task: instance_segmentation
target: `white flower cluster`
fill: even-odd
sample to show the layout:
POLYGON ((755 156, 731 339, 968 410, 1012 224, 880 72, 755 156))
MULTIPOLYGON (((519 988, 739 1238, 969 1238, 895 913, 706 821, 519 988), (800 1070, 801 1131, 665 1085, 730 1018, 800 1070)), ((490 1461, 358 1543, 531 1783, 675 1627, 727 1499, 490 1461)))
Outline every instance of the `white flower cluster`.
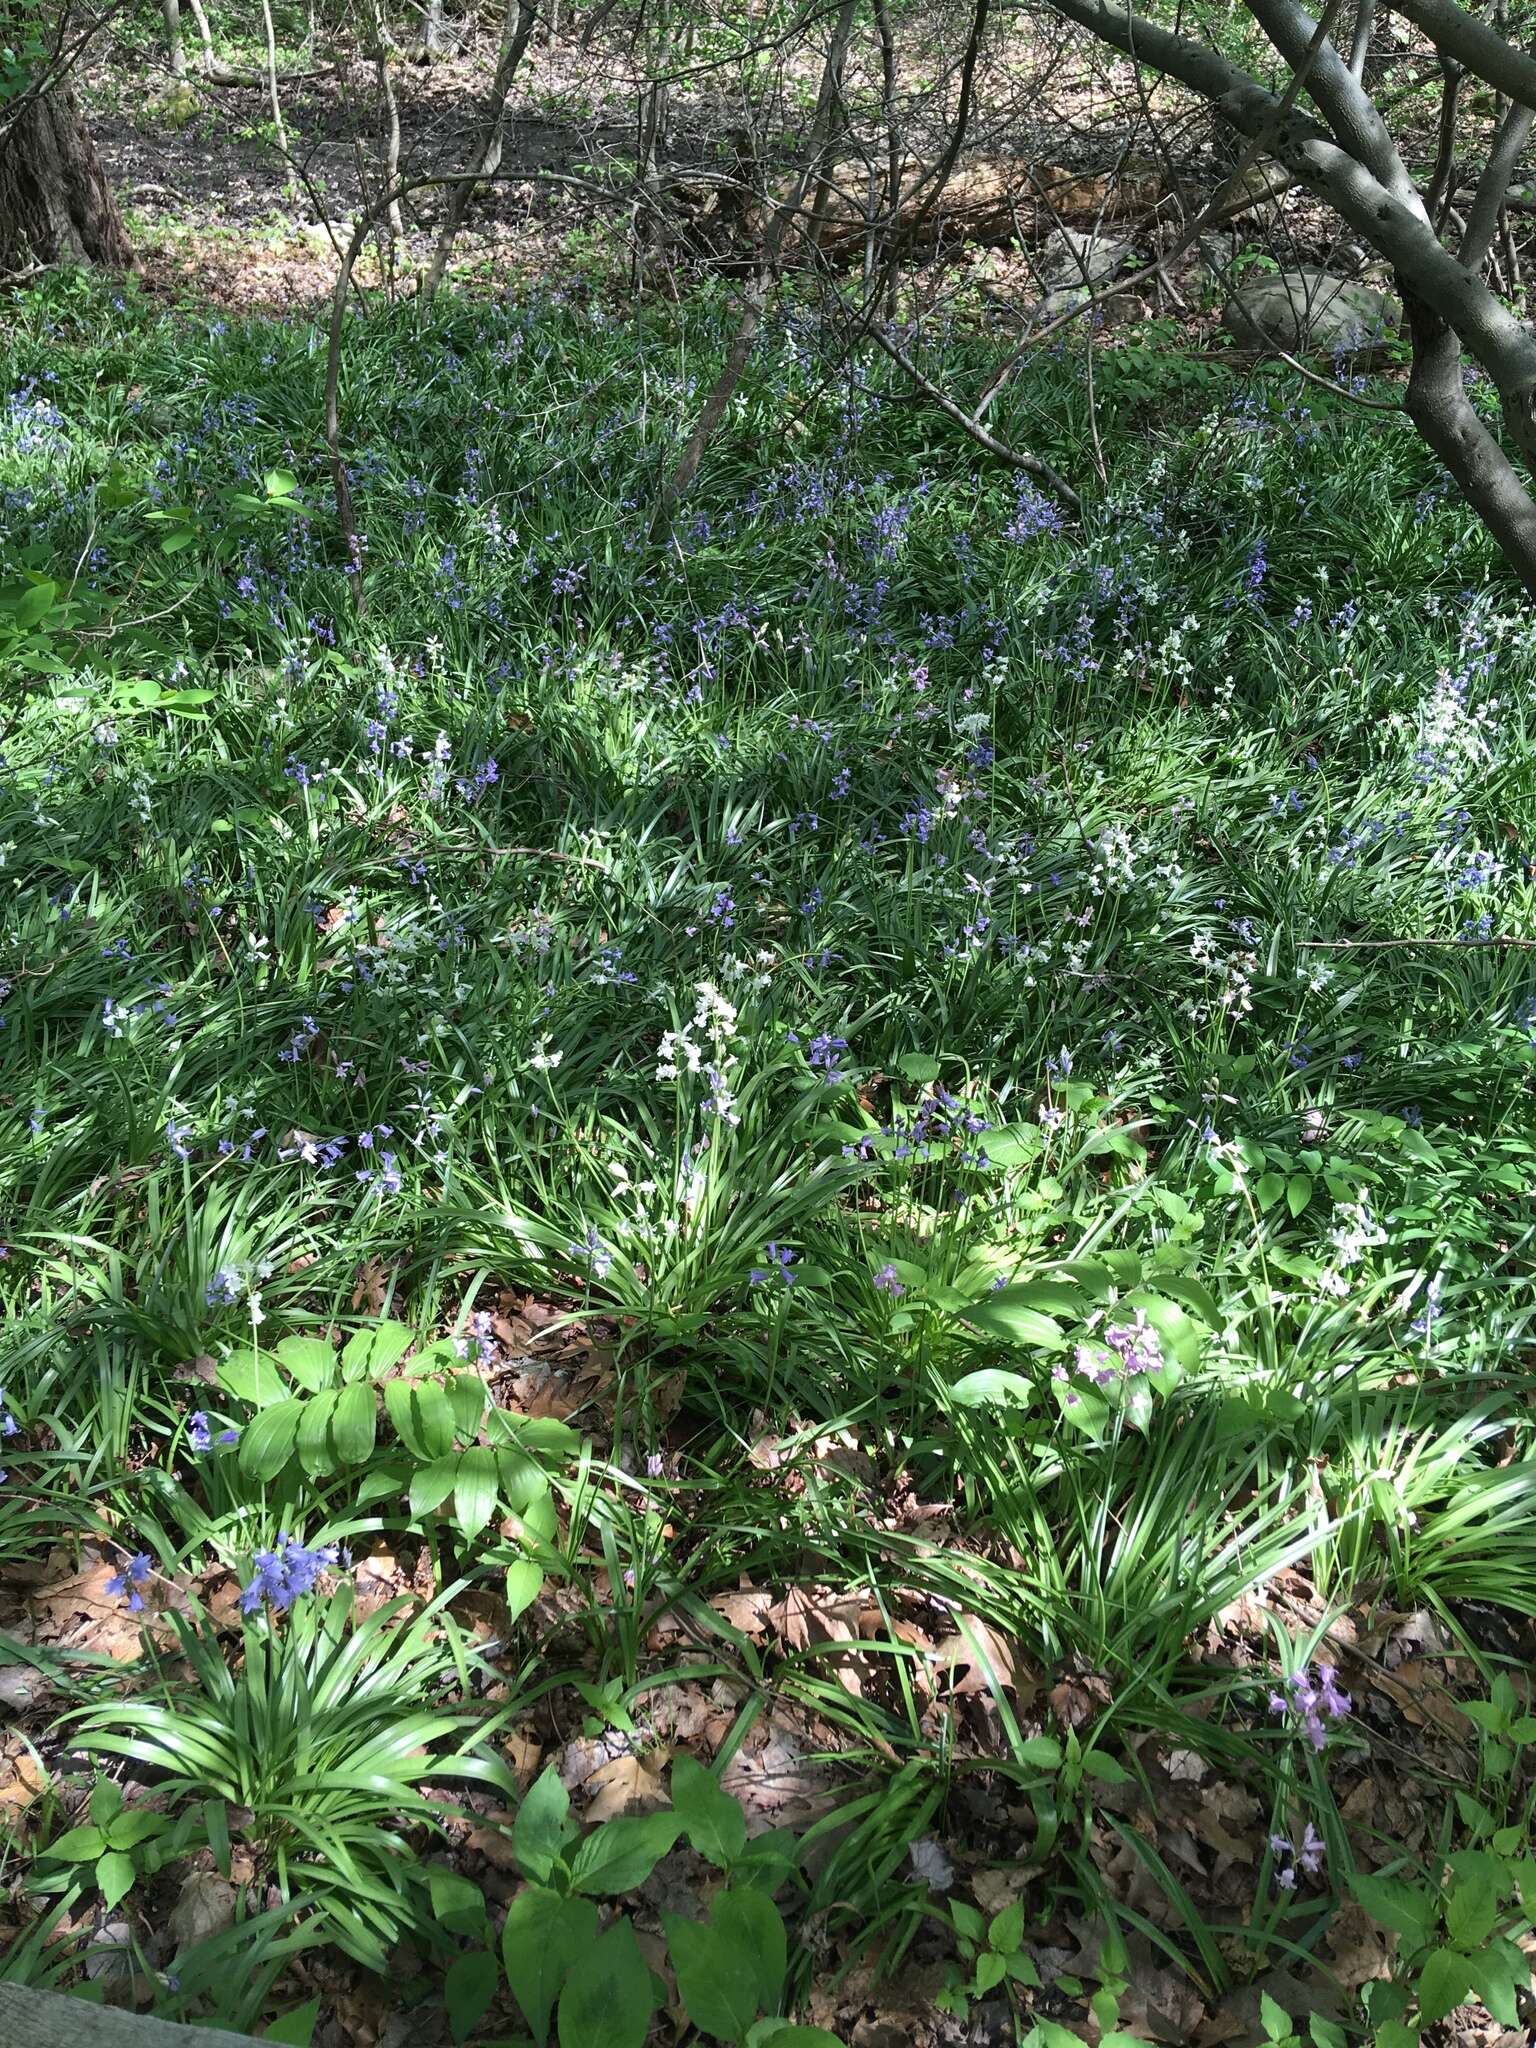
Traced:
MULTIPOLYGON (((1191 958, 1209 975, 1220 978, 1217 996, 1220 1009, 1233 1016, 1249 1014, 1252 1009, 1253 980, 1258 968, 1257 954, 1248 950, 1236 950, 1229 954, 1222 954, 1209 933, 1198 933, 1190 943, 1191 958)), ((1192 1006, 1191 1014, 1209 1015, 1210 1004, 1192 1006)))
POLYGON ((1103 895, 1106 891, 1127 889, 1135 884, 1137 850, 1123 826, 1110 825, 1102 831, 1096 843, 1094 864, 1087 879, 1093 895, 1103 895))
POLYGON ((713 1052, 716 1063, 722 1062, 737 1031, 737 1008, 709 981, 695 984, 696 1008, 691 1024, 664 1034, 658 1049, 657 1078, 676 1079, 684 1072, 696 1074, 703 1070, 706 1047, 713 1052))
POLYGON ((1336 1204, 1330 1239, 1333 1255, 1319 1282, 1324 1292, 1338 1299, 1346 1298, 1350 1291, 1350 1284, 1345 1276, 1351 1268, 1359 1263, 1367 1250, 1385 1243, 1388 1236, 1372 1216, 1368 1191, 1362 1189, 1355 1201, 1336 1204))

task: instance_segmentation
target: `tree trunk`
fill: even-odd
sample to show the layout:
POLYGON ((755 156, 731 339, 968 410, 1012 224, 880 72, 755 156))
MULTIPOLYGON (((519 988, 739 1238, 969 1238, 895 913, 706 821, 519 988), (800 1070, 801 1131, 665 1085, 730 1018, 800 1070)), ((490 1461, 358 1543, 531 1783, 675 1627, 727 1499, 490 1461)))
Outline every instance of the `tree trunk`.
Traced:
MULTIPOLYGON (((508 96, 537 22, 532 0, 507 0, 497 64, 481 126, 469 166, 479 180, 492 178, 500 167, 503 148, 503 132, 508 96)), ((422 306, 429 306, 442 280, 451 251, 473 195, 474 185, 466 180, 451 186, 444 218, 421 288, 422 306)))
POLYGON ((1481 420, 1465 393, 1460 340, 1442 319, 1415 297, 1409 284, 1399 278, 1414 353, 1405 398, 1407 412, 1421 436, 1438 456, 1529 592, 1536 597, 1536 506, 1508 456, 1481 420))
POLYGON ((168 55, 172 76, 179 81, 185 77, 187 68, 181 29, 179 0, 161 0, 166 33, 168 55))
POLYGON ((135 262, 128 236, 97 153, 82 120, 74 91, 66 80, 27 105, 0 142, 0 274, 21 272, 38 265, 85 263, 130 268, 135 262))

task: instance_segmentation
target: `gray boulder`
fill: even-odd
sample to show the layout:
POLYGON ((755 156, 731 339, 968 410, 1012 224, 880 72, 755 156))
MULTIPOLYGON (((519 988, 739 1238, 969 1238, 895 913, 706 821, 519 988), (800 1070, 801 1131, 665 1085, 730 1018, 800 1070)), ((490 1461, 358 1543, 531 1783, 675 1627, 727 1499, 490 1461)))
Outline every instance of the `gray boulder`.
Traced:
POLYGON ((1038 310, 1040 319, 1055 318, 1083 303, 1118 271, 1131 248, 1129 239, 1114 240, 1097 233, 1080 233, 1064 226, 1055 230, 1048 240, 1041 268, 1042 280, 1049 286, 1038 310))
POLYGON ((1365 354, 1396 334, 1401 320, 1400 301, 1385 291, 1314 268, 1298 268, 1291 271, 1254 276, 1238 287, 1223 309, 1222 322, 1227 331, 1246 348, 1278 348, 1289 353, 1311 350, 1327 353, 1365 354))

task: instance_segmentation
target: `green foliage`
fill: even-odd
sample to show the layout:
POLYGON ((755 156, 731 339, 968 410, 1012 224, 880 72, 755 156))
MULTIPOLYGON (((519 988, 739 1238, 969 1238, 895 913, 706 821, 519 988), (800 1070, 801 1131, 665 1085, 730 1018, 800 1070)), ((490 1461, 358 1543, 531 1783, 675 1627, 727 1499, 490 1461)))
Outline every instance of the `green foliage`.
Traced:
POLYGON ((185 1851, 191 1815, 176 1827, 163 1813, 125 1808, 120 1786, 105 1777, 95 1784, 89 1799, 89 1820, 48 1842, 33 1879, 38 1890, 58 1890, 68 1885, 73 1866, 91 1864, 94 1882, 105 1908, 115 1908, 140 1878, 155 1871, 185 1851))
POLYGON ((322 1917, 328 1937, 370 1968, 383 1968, 388 1944, 419 1916, 414 1893, 431 1880, 401 1839, 401 1823, 436 1831, 448 1809, 425 1795, 428 1784, 466 1780, 511 1789, 506 1768, 486 1746, 487 1717, 433 1706, 433 1698, 462 1665, 463 1651, 441 1597, 407 1621, 406 1602, 391 1603, 355 1620, 350 1588, 339 1588, 328 1599, 302 1603, 279 1632, 264 1620, 246 1623, 241 1664, 232 1671, 215 1634, 174 1617, 186 1676, 168 1670, 151 1696, 111 1702, 81 1714, 78 1741, 86 1753, 124 1756, 154 1769, 171 1797, 213 1802, 213 1813, 233 1811, 264 1872, 284 1897, 300 1896, 322 1917))
POLYGON ((726 1884, 710 1898, 707 1918, 661 1914, 678 1993, 692 2023, 708 2038, 725 2042, 814 2039, 817 2031, 770 2026, 785 1996, 788 1952, 784 1921, 770 1893, 789 1875, 790 1863, 771 1861, 761 1840, 750 1853, 741 1807, 694 1760, 680 1757, 674 1770, 672 1810, 607 1820, 584 1836, 570 1813, 569 1796, 552 1768, 538 1778, 519 1806, 512 1839, 526 1885, 510 1903, 500 1948, 507 1982, 538 2047, 544 2048, 554 2012, 560 2048, 604 2048, 608 2042, 643 2044, 659 1998, 628 1921, 620 1920, 597 1941, 597 1897, 618 1897, 637 1890, 681 1837, 722 1872, 726 1884))
MULTIPOLYGON (((312 2022, 281 1970, 307 1939, 381 1969, 408 1938, 464 2041, 519 2027, 565 2048, 642 2036, 663 1995, 633 1937, 630 1901, 681 1842, 700 1860, 696 1913, 667 1897, 670 1966, 705 2037, 791 2046, 819 1960, 943 1942, 953 2009, 1010 1999, 1020 2039, 1057 2042, 1029 1975, 1057 1911, 1117 1922, 1126 1867, 1159 1955, 1217 1997, 1275 1964, 1319 1956, 1342 1899, 1390 1916, 1403 1966, 1365 2013, 1383 2041, 1468 1988, 1508 2010, 1528 1885, 1530 1711, 1512 1676, 1470 1705, 1469 1777, 1441 1791, 1422 1869, 1379 1869, 1339 1810, 1341 1767, 1377 1740, 1360 1715, 1315 1752, 1267 1689, 1321 1656, 1323 1618, 1370 1603, 1419 1614, 1486 1663, 1469 1611, 1536 1615, 1536 1453, 1525 1366, 1533 1321, 1532 640, 1522 604, 1411 432, 1274 370, 1244 381, 1143 331, 1033 362, 998 397, 996 423, 1105 487, 1073 527, 908 398, 888 364, 830 376, 802 307, 774 316, 666 550, 646 538, 657 473, 735 314, 725 290, 617 314, 589 295, 370 314, 346 335, 342 435, 366 546, 348 562, 317 434, 324 338, 305 320, 221 324, 59 277, 13 299, 0 423, 0 659, 16 678, 4 737, 0 1352, 0 1564, 145 1560, 140 1665, 31 1650, 85 1752, 153 1771, 164 1822, 125 1847, 58 1793, 31 1847, 50 1904, 3 1965, 39 1982, 79 1967, 39 1930, 113 1894, 133 1911, 196 1845, 238 1844, 268 1889, 155 1996, 173 2017, 312 2022), (446 1785, 513 1801, 497 1720, 555 1695, 552 1724, 649 1750, 671 1685, 719 1684, 735 1718, 724 1759, 782 1702, 822 1731, 832 1807, 803 1840, 753 1832, 716 1772, 678 1753, 669 1810, 583 1828, 556 1776, 540 1775, 510 1822, 523 1879, 504 1920, 443 1856, 446 1785), (1175 1746, 1327 1849, 1286 1893, 1262 1848, 1242 1914, 1125 1819, 1143 1773, 1175 1746), (1224 1664, 1225 1632, 1301 1576, 1318 1627, 1224 1664), (276 1605, 252 1560, 286 1543, 325 1568, 276 1605), (969 1879, 989 1859, 1024 1872, 1023 1911, 981 1912, 969 1879), (364 1561, 426 1601, 363 1613, 364 1561), (1011 1839, 967 1837, 981 1767, 1011 1839), (912 1880, 921 1843, 956 1865, 950 1891, 912 1880), (233 1572, 263 1606, 220 1639, 233 1572), (761 1593, 803 1628, 740 1619, 761 1593)), ((1106 1953, 1102 1980, 1064 1993, 1120 2041, 1132 1961, 1106 1953)), ((956 318, 931 367, 979 390, 996 352, 956 318)))

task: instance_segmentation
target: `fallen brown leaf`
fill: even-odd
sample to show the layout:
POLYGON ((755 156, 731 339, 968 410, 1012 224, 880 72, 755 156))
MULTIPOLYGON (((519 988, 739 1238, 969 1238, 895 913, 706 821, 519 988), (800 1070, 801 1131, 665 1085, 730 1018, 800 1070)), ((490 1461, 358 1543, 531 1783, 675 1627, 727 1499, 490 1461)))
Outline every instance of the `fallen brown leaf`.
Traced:
POLYGON ((632 1812, 650 1811, 667 1804, 667 1799, 662 1787, 662 1775, 672 1756, 671 1750, 665 1748, 616 1757, 593 1772, 585 1784, 591 1796, 583 1817, 593 1825, 632 1812))

